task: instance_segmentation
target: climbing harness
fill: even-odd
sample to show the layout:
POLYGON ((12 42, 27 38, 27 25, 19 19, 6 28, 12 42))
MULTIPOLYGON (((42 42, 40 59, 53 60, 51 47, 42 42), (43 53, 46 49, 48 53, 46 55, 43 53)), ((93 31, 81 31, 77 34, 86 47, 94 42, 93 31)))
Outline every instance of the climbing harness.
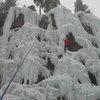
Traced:
POLYGON ((8 89, 15 77, 19 70, 23 64, 26 58, 34 45, 37 40, 37 38, 33 43, 31 47, 29 49, 22 61, 18 67, 10 81, 7 86, 0 98, 0 100, 2 100, 8 89))

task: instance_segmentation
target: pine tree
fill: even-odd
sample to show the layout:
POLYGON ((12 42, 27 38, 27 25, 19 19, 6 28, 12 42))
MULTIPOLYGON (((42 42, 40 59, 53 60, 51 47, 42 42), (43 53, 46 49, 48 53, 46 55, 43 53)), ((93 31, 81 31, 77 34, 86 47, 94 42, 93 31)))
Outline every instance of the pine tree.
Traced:
POLYGON ((60 1, 58 0, 34 0, 34 3, 38 6, 40 7, 40 11, 39 11, 41 14, 41 8, 44 8, 44 12, 48 12, 49 11, 55 7, 58 7, 56 6, 60 5, 60 1))
POLYGON ((37 6, 38 8, 39 6, 39 13, 41 16, 41 10, 44 0, 33 0, 34 2, 37 6))
POLYGON ((56 7, 59 5, 60 5, 60 1, 58 0, 45 0, 44 6, 45 10, 45 12, 47 12, 56 7))
POLYGON ((75 4, 74 2, 75 6, 75 12, 82 11, 86 13, 91 13, 91 11, 89 10, 87 5, 85 4, 83 4, 82 0, 76 0, 75 4))
POLYGON ((35 6, 33 5, 29 6, 28 7, 28 8, 34 11, 36 11, 35 6))
POLYGON ((16 6, 16 2, 19 0, 5 0, 5 4, 4 8, 7 12, 11 6, 12 7, 16 6))

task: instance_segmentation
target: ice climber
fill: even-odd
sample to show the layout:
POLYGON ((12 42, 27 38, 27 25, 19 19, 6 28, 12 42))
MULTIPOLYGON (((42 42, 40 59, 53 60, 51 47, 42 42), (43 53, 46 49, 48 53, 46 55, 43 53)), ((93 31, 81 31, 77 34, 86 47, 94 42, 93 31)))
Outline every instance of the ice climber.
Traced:
POLYGON ((70 43, 70 40, 66 37, 64 40, 64 51, 65 53, 68 48, 70 43))

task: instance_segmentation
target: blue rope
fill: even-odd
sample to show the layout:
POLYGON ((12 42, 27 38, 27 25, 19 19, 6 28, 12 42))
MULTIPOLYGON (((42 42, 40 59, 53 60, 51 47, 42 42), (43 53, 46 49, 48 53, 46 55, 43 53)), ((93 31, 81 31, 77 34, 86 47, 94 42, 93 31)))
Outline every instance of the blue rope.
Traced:
POLYGON ((1 97, 0 96, 0 100, 2 100, 8 89, 16 75, 19 70, 23 64, 26 58, 34 45, 37 39, 36 39, 26 54, 19 66, 14 74, 6 88, 3 93, 1 97))

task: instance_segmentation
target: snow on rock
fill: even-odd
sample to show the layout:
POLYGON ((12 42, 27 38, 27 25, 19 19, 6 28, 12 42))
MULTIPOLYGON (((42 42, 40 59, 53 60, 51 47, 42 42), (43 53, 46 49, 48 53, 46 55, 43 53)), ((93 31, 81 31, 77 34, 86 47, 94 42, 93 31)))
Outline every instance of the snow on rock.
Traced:
POLYGON ((0 87, 1 85, 0 96, 6 87, 8 83, 18 66, 22 61, 29 50, 30 51, 17 75, 13 81, 10 88, 4 98, 4 100, 100 100, 100 91, 99 87, 100 83, 100 41, 100 28, 99 30, 100 24, 100 19, 99 19, 93 15, 80 12, 73 14, 72 15, 71 11, 62 6, 58 6, 50 11, 47 15, 49 19, 48 21, 50 22, 47 30, 40 28, 38 25, 41 16, 34 12, 26 8, 21 8, 13 7, 9 10, 8 15, 6 21, 4 25, 3 36, 1 37, 0 54, 0 87), (70 41, 70 44, 65 53, 64 51, 64 44, 63 40, 67 37, 70 41), (20 21, 20 24, 16 23, 20 21), (33 47, 30 49, 33 44, 33 47))
POLYGON ((100 85, 100 60, 90 59, 88 61, 87 59, 86 66, 89 72, 95 75, 97 82, 98 85, 100 85))
POLYGON ((100 30, 95 36, 95 43, 99 49, 100 47, 100 30))
POLYGON ((14 33, 13 36, 12 35, 10 42, 9 40, 10 44, 14 44, 19 45, 22 41, 24 43, 25 41, 25 43, 30 41, 31 43, 35 40, 37 39, 35 38, 39 39, 37 41, 41 41, 45 40, 45 36, 46 32, 45 30, 40 28, 36 26, 32 26, 32 24, 28 23, 24 24, 17 32, 12 32, 14 33))
POLYGON ((72 57, 73 57, 74 60, 76 60, 84 65, 85 65, 87 60, 91 59, 91 57, 87 54, 82 51, 82 50, 78 50, 80 51, 74 53, 72 57))
MULTIPOLYGON (((72 100, 68 98, 70 97, 69 96, 71 92, 72 94, 73 95, 72 91, 73 93, 73 82, 70 76, 69 76, 65 74, 61 75, 56 75, 45 80, 39 83, 39 86, 46 87, 50 86, 51 87, 57 88, 59 92, 59 93, 54 96, 58 97, 56 96, 58 95, 59 98, 61 95, 61 99, 63 96, 65 99, 72 100)), ((56 100, 56 99, 55 98, 55 100, 56 100)))
POLYGON ((100 99, 100 94, 99 96, 100 92, 100 86, 94 86, 94 87, 90 85, 92 84, 87 84, 85 83, 83 84, 82 84, 75 86, 75 93, 76 97, 75 95, 76 99, 77 100, 96 100, 100 99))
MULTIPOLYGON (((41 93, 37 90, 31 87, 31 88, 26 87, 28 86, 23 86, 19 84, 13 83, 12 84, 8 91, 8 96, 7 94, 4 98, 4 100, 41 100, 39 99, 44 100, 46 100, 46 97, 41 93)), ((5 85, 2 89, 2 92, 4 90, 6 86, 5 85)), ((0 94, 2 93, 1 91, 0 94)))
POLYGON ((59 46, 57 48, 57 55, 60 56, 61 55, 62 56, 64 51, 63 47, 59 46))
POLYGON ((100 19, 95 16, 91 14, 86 14, 82 12, 78 12, 77 14, 79 18, 84 25, 90 26, 91 30, 92 28, 93 34, 98 34, 96 33, 100 31, 100 30, 99 26, 100 28, 100 19))
POLYGON ((70 32, 71 32, 75 35, 81 36, 85 36, 86 38, 87 34, 84 30, 79 20, 78 19, 71 16, 70 16, 65 20, 67 20, 66 24, 63 25, 63 31, 67 33, 70 32), (80 26, 80 27, 79 28, 79 26, 80 26))
POLYGON ((81 50, 93 59, 98 59, 98 56, 95 50, 92 49, 94 48, 90 48, 86 49, 83 49, 81 50))
POLYGON ((50 20, 50 23, 48 27, 48 29, 51 29, 56 28, 51 24, 53 24, 52 19, 52 15, 51 14, 55 15, 54 16, 55 23, 58 29, 62 27, 62 25, 63 25, 68 21, 66 20, 68 15, 72 14, 70 10, 65 8, 65 7, 61 5, 51 10, 48 15, 50 17, 49 22, 50 20), (63 15, 63 16, 62 17, 62 15, 63 15))
POLYGON ((94 50, 96 53, 99 59, 100 59, 100 49, 96 48, 94 48, 94 50))
POLYGON ((48 30, 46 34, 45 34, 47 38, 48 41, 51 42, 51 45, 55 45, 59 43, 59 38, 60 40, 59 36, 60 32, 59 30, 53 30, 55 31, 50 30, 49 31, 48 30), (52 42, 53 42, 53 43, 52 44, 52 42))
POLYGON ((9 60, 5 59, 2 59, 1 57, 0 62, 0 74, 2 77, 1 81, 2 80, 1 86, 3 86, 3 85, 7 83, 5 82, 8 82, 11 78, 14 73, 15 70, 17 66, 17 63, 13 60, 7 59, 9 60))
POLYGON ((35 58, 31 56, 28 56, 23 65, 22 66, 23 68, 21 73, 23 80, 24 78, 24 82, 26 85, 28 79, 29 81, 29 83, 30 85, 36 82, 37 82, 38 78, 37 80, 38 76, 39 75, 40 75, 44 77, 45 78, 50 76, 50 74, 49 70, 48 70, 44 67, 41 65, 42 64, 37 61, 40 59, 36 59, 35 61, 35 58))
MULTIPOLYGON (((16 60, 22 60, 25 56, 26 54, 29 50, 32 45, 35 41, 31 42, 26 42, 28 43, 23 42, 20 44, 18 46, 15 51, 14 55, 12 56, 14 56, 13 59, 16 60)), ((33 56, 38 56, 39 55, 38 51, 39 52, 38 48, 34 47, 32 47, 31 51, 28 53, 33 56)), ((38 47, 37 44, 36 46, 38 47)))
POLYGON ((73 76, 73 81, 74 79, 77 83, 78 79, 81 83, 84 82, 90 82, 88 75, 86 71, 85 66, 84 66, 80 63, 79 63, 75 60, 72 59, 67 56, 63 57, 62 57, 59 61, 55 68, 57 68, 55 70, 55 74, 61 74, 65 73, 69 74, 72 78, 73 76))
MULTIPOLYGON (((9 11, 4 25, 3 32, 3 38, 2 36, 3 40, 2 38, 3 42, 6 42, 6 44, 10 35, 12 25, 15 19, 16 20, 21 13, 24 17, 23 20, 24 20, 24 24, 27 23, 29 23, 33 25, 33 28, 36 24, 37 26, 40 19, 40 16, 35 12, 33 12, 33 11, 29 9, 24 7, 24 8, 11 7, 9 11)), ((17 24, 20 23, 19 21, 17 24)))

